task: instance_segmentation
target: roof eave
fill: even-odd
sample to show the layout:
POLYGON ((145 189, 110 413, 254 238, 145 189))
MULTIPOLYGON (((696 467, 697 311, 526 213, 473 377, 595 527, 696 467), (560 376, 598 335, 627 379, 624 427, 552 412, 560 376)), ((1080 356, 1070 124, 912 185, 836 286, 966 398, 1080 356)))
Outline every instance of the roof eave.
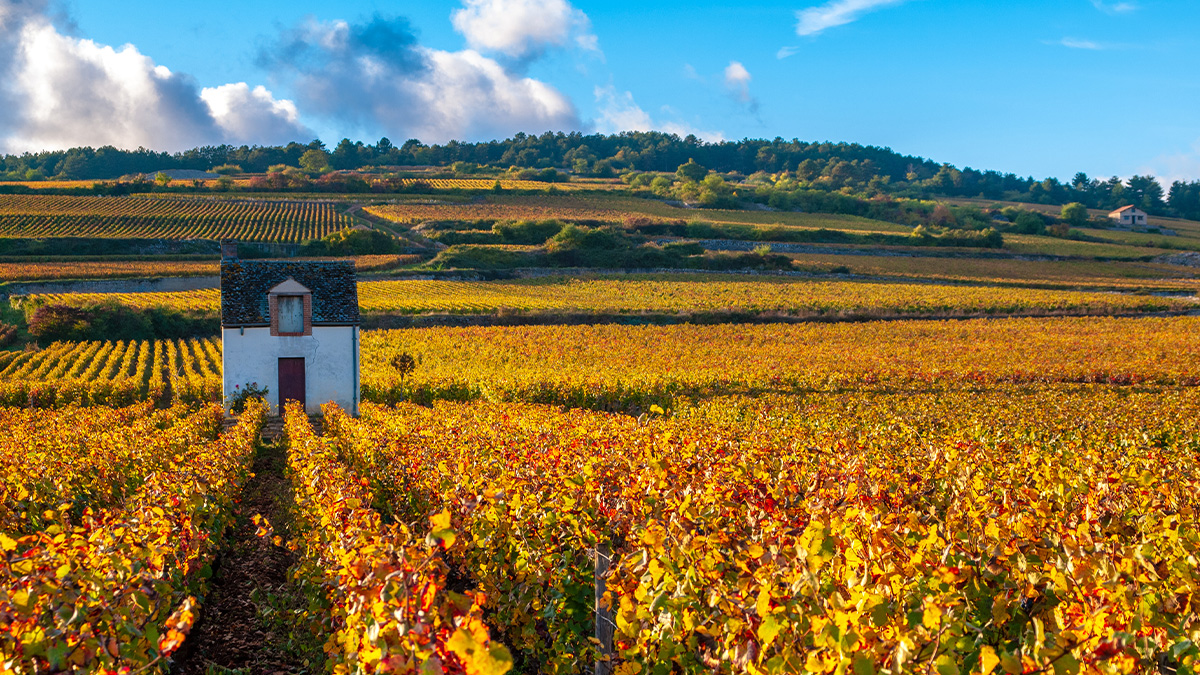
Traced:
MULTIPOLYGON (((348 321, 344 322, 312 322, 311 326, 315 328, 318 327, 346 327, 361 326, 361 319, 353 322, 348 321)), ((254 322, 256 323, 222 323, 222 328, 270 328, 270 323, 254 322)))

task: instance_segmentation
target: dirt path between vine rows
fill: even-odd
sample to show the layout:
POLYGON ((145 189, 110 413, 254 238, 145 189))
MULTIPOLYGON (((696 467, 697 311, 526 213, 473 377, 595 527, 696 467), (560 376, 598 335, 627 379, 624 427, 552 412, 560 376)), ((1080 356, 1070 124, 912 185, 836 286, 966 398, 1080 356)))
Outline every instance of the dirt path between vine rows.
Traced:
POLYGON ((288 580, 288 570, 295 561, 293 554, 259 535, 252 517, 260 513, 285 537, 292 501, 291 487, 285 475, 286 451, 281 439, 282 424, 279 418, 270 418, 253 469, 254 476, 246 485, 225 545, 219 554, 208 596, 201 603, 200 619, 188 637, 172 671, 179 675, 217 675, 229 673, 264 675, 322 672, 320 648, 304 633, 301 622, 290 620, 291 613, 302 608, 288 580))

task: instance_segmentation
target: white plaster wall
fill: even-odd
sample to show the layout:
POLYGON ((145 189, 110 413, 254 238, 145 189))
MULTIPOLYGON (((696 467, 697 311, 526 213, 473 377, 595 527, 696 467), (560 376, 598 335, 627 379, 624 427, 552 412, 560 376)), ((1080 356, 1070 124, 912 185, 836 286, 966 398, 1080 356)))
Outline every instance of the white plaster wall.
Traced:
POLYGON ((227 401, 235 386, 253 382, 269 388, 268 401, 274 408, 278 408, 278 358, 305 358, 306 407, 309 414, 318 414, 322 404, 333 401, 349 413, 357 415, 359 392, 357 386, 358 352, 357 327, 337 327, 313 326, 312 336, 270 336, 270 328, 223 328, 223 356, 224 394, 227 401))

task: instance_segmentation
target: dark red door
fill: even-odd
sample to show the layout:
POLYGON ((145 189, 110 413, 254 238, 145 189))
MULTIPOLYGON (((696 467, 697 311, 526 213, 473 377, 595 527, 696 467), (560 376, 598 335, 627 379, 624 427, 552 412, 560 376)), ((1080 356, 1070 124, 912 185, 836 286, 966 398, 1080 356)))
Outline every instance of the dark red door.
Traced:
POLYGON ((278 362, 279 380, 279 399, 281 406, 287 402, 294 400, 306 405, 305 363, 303 358, 279 358, 278 362))

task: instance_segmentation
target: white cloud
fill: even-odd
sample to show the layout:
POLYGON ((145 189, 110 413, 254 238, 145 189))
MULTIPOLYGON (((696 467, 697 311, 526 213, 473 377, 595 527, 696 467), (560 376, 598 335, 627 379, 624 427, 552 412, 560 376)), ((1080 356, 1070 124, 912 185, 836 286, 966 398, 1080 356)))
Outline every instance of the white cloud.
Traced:
POLYGON ((674 121, 656 121, 637 104, 631 92, 627 91, 621 93, 613 86, 595 88, 594 92, 599 109, 600 117, 594 122, 599 132, 613 134, 625 131, 659 131, 675 134, 682 137, 693 135, 705 141, 716 143, 727 139, 721 131, 708 131, 697 129, 689 125, 674 121))
POLYGON ((260 85, 253 88, 243 82, 223 85, 215 88, 204 88, 199 95, 207 105, 214 120, 224 130, 229 141, 236 144, 284 144, 297 138, 294 130, 301 127, 298 110, 291 100, 276 100, 266 88, 260 85))
POLYGON ((751 95, 749 86, 752 76, 742 63, 735 61, 731 61, 724 71, 724 82, 727 92, 738 102, 746 106, 749 112, 757 114, 759 106, 758 100, 751 95))
POLYGON ((819 34, 827 29, 848 24, 858 19, 863 15, 891 5, 900 4, 908 0, 832 0, 826 4, 797 11, 798 24, 795 32, 801 36, 810 36, 819 34))
POLYGON ((363 24, 309 22, 286 35, 283 41, 259 59, 279 77, 289 82, 306 114, 320 115, 358 127, 360 132, 437 142, 506 136, 519 131, 539 133, 548 130, 577 129, 581 126, 572 102, 548 83, 513 74, 501 64, 473 50, 449 52, 419 46, 406 21, 377 16, 363 24))
POLYGON ((1102 0, 1090 0, 1097 10, 1110 14, 1120 14, 1129 13, 1140 9, 1139 4, 1132 2, 1105 2, 1102 0))
POLYGON ((1142 175, 1155 175, 1165 190, 1169 190, 1172 183, 1176 181, 1190 182, 1200 180, 1200 139, 1196 140, 1189 149, 1175 153, 1161 155, 1142 166, 1138 173, 1142 175))
POLYGON ((591 31, 591 24, 586 14, 572 6, 567 0, 463 0, 464 7, 453 12, 451 18, 455 29, 465 36, 470 47, 477 50, 499 52, 516 59, 535 56, 548 47, 564 47, 573 42, 583 50, 598 51, 598 39, 591 31))
POLYGON ((724 79, 726 87, 738 97, 742 102, 747 102, 751 99, 749 91, 749 86, 752 76, 742 63, 735 61, 731 61, 724 71, 724 79))
POLYGON ((1056 41, 1052 40, 1044 41, 1044 44, 1066 47, 1072 49, 1095 51, 1124 50, 1138 49, 1138 46, 1124 43, 1098 42, 1093 40, 1076 38, 1068 36, 1056 41))
POLYGON ((127 44, 119 49, 59 33, 45 13, 45 6, 14 0, 0 0, 0 99, 6 112, 0 119, 0 151, 8 153, 107 145, 125 148, 147 147, 158 150, 180 150, 202 145, 249 140, 242 133, 255 118, 257 128, 270 128, 276 140, 301 140, 311 133, 300 124, 289 101, 276 101, 266 89, 258 88, 248 97, 239 98, 216 92, 207 98, 190 76, 173 72, 127 44), (224 107, 219 111, 210 106, 210 98, 224 107))
POLYGON ((1069 37, 1065 37, 1057 43, 1071 49, 1096 50, 1103 50, 1106 48, 1097 42, 1069 37))
POLYGON ((799 51, 799 47, 793 46, 786 46, 781 48, 777 52, 776 57, 781 60, 788 58, 793 55, 799 51))
POLYGON ((419 135, 444 141, 468 136, 491 137, 505 136, 520 130, 537 132, 580 128, 576 111, 570 100, 550 85, 531 78, 514 77, 496 62, 470 50, 455 52, 425 50, 431 67, 426 77, 411 83, 410 90, 417 100, 411 103, 424 108, 418 127, 419 135))

